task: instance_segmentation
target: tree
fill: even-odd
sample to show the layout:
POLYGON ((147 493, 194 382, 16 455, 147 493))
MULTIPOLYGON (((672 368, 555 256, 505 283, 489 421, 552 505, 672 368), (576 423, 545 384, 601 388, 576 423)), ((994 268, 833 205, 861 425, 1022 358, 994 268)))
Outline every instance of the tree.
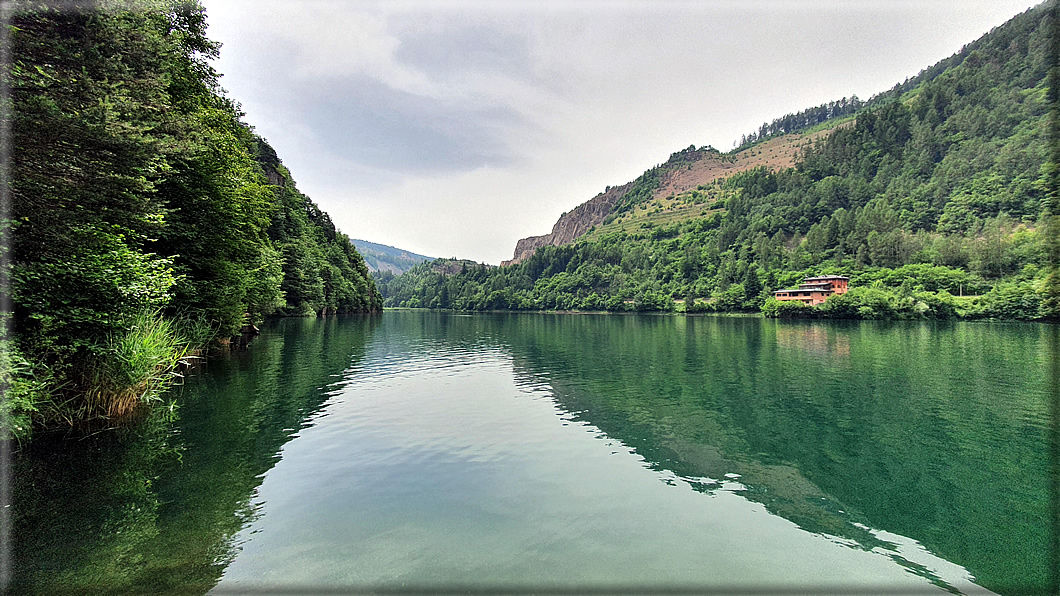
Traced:
POLYGON ((283 214, 284 243, 269 238, 281 203, 256 156, 264 145, 243 122, 234 102, 225 97, 209 64, 220 46, 206 38, 205 12, 195 0, 103 0, 91 6, 16 5, 11 22, 11 90, 14 151, 12 156, 11 219, 0 223, 7 235, 13 234, 10 280, 14 335, 7 362, 14 368, 0 372, 10 385, 33 390, 20 392, 27 411, 39 406, 38 419, 64 420, 125 412, 128 394, 150 401, 164 386, 144 387, 138 379, 164 379, 188 346, 236 335, 248 317, 254 321, 282 304, 281 284, 296 287, 314 312, 333 307, 364 311, 381 308, 381 299, 359 254, 322 211, 305 198, 283 214), (124 388, 113 381, 129 379, 124 388))
POLYGON ((743 281, 744 298, 747 305, 751 308, 758 308, 763 300, 761 296, 762 290, 762 285, 759 279, 757 267, 751 266, 747 268, 743 281))

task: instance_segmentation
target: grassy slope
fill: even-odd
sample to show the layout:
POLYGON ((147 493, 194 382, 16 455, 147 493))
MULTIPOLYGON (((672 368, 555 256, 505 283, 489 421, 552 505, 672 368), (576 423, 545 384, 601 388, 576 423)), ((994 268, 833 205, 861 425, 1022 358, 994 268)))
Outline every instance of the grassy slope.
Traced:
POLYGON ((759 167, 777 170, 793 166, 797 155, 802 148, 842 126, 853 124, 853 116, 828 121, 805 131, 769 138, 733 154, 720 154, 716 157, 708 157, 673 173, 672 179, 662 184, 653 194, 652 199, 618 215, 611 222, 598 226, 579 238, 577 242, 593 242, 604 236, 615 233, 632 234, 689 222, 723 211, 722 202, 734 193, 721 184, 729 175, 759 167))

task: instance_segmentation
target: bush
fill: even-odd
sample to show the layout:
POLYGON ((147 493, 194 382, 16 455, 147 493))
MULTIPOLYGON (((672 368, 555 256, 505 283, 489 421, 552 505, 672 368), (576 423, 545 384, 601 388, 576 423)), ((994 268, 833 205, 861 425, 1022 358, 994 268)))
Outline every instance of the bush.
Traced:
POLYGON ((770 318, 807 318, 816 316, 818 314, 816 309, 805 304, 799 301, 778 301, 773 297, 769 297, 765 301, 761 308, 763 315, 770 318))
POLYGON ((898 311, 897 296, 891 292, 877 288, 858 287, 850 290, 846 294, 833 295, 816 308, 822 315, 828 318, 880 319, 895 318, 898 311))
POLYGON ((712 311, 712 306, 710 302, 697 300, 694 298, 690 297, 685 300, 685 313, 700 313, 712 311))
POLYGON ((944 290, 952 294, 962 292, 966 294, 973 294, 987 290, 988 286, 980 277, 970 274, 965 270, 946 266, 917 263, 904 265, 895 269, 879 268, 856 274, 851 279, 851 285, 870 287, 873 282, 880 281, 885 287, 894 288, 907 284, 922 291, 935 292, 944 290))
POLYGON ((634 307, 636 311, 672 311, 674 308, 674 302, 671 296, 661 294, 653 290, 647 290, 635 298, 634 307))
POLYGON ((60 386, 49 368, 38 370, 20 352, 10 341, 0 339, 0 392, 4 398, 0 400, 0 440, 16 439, 20 441, 30 436, 33 418, 43 407, 54 402, 60 386))
POLYGON ((1034 320, 1045 317, 1042 307, 1044 293, 1041 281, 1026 281, 1024 282, 1005 282, 997 284, 991 291, 978 298, 966 315, 970 318, 989 318, 1034 320))
POLYGON ((938 319, 946 319, 958 317, 957 308, 957 300, 949 293, 943 290, 936 293, 928 292, 918 292, 913 295, 915 300, 913 308, 915 313, 922 317, 938 319))
POLYGON ((714 308, 719 311, 738 311, 743 309, 744 305, 744 289, 742 284, 732 284, 724 291, 720 292, 716 292, 712 295, 713 299, 714 308))

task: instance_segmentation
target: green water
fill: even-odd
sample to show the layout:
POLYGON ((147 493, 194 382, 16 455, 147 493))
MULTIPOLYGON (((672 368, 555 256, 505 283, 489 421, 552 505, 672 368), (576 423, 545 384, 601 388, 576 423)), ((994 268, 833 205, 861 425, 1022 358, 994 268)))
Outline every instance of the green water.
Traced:
POLYGON ((157 416, 135 427, 83 436, 41 437, 15 456, 13 580, 18 591, 230 593, 269 589, 360 591, 506 590, 723 592, 745 590, 1044 593, 1050 582, 1049 369, 1058 329, 1043 325, 946 323, 792 322, 752 318, 388 312, 381 316, 283 320, 269 324, 245 352, 213 360, 182 387, 174 417, 157 416))

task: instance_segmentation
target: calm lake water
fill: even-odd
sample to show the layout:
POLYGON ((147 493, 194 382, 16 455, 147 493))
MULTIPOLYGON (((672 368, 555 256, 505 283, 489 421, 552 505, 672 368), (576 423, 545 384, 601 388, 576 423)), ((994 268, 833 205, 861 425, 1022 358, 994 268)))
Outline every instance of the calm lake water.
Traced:
POLYGON ((1050 582, 1049 394, 1058 329, 1047 325, 895 322, 795 322, 729 317, 508 314, 474 315, 400 311, 377 316, 282 320, 270 323, 245 352, 212 360, 183 386, 174 418, 157 416, 134 428, 75 438, 40 437, 14 460, 14 581, 24 591, 231 593, 266 589, 360 591, 780 591, 966 593, 1046 591, 1050 582))

